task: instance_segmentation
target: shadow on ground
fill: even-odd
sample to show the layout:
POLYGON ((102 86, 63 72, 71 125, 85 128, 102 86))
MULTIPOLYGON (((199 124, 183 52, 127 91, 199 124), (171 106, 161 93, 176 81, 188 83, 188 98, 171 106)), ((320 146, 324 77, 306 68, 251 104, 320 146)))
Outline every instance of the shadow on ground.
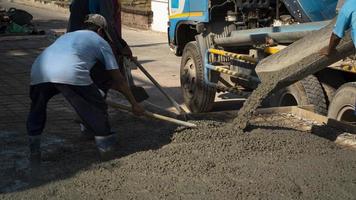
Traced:
MULTIPOLYGON (((40 172, 35 179, 31 179, 31 175, 27 157, 28 153, 26 131, 25 124, 30 102, 28 96, 28 91, 30 79, 30 71, 31 65, 36 57, 50 42, 44 38, 28 38, 17 40, 1 41, 0 52, 0 145, 0 193, 12 193, 25 190, 47 184, 51 182, 63 180, 74 176, 79 172, 84 171, 96 166, 100 161, 98 158, 94 141, 85 140, 80 137, 78 124, 74 123, 75 114, 62 96, 58 95, 49 102, 48 109, 47 124, 43 136, 43 141, 42 145, 43 153, 43 161, 40 172)), ((172 135, 177 126, 165 123, 147 119, 140 119, 132 116, 126 113, 114 110, 110 110, 111 122, 113 129, 118 133, 119 139, 118 149, 116 157, 118 159, 137 152, 158 149, 167 144, 170 143, 172 135)))
POLYGON ((144 44, 140 44, 130 45, 131 48, 140 47, 146 47, 159 46, 165 44, 167 44, 167 42, 163 42, 159 43, 154 43, 144 44))
MULTIPOLYGON (((48 106, 47 126, 44 132, 42 145, 43 155, 41 170, 35 179, 30 179, 30 170, 27 158, 28 153, 25 123, 30 103, 28 96, 30 79, 30 68, 37 55, 52 42, 43 37, 29 37, 21 39, 1 41, 0 52, 0 146, 0 193, 12 193, 26 190, 53 182, 70 178, 81 172, 97 167, 100 162, 98 158, 94 141, 83 140, 80 136, 78 124, 74 123, 75 114, 63 97, 57 96, 51 100, 48 106)), ((110 110, 112 128, 118 133, 119 139, 117 159, 142 151, 146 151, 158 149, 165 145, 170 143, 177 126, 170 124, 147 119, 139 119, 128 114, 114 110, 110 110)), ((63 28, 64 22, 60 21, 45 21, 37 23, 53 24, 49 28, 63 28)), ((180 87, 164 88, 176 98, 176 94, 180 95, 180 87)), ((148 93, 154 93, 153 87, 148 87, 148 93)))
MULTIPOLYGON (((28 150, 24 126, 20 125, 21 128, 13 128, 1 132, 1 141, 0 143, 3 148, 0 153, 2 162, 1 170, 0 193, 10 193, 25 190, 43 185, 55 181, 60 181, 75 176, 78 172, 88 170, 100 163, 95 144, 93 140, 86 140, 79 135, 79 126, 70 119, 75 117, 74 113, 59 109, 57 110, 69 118, 65 119, 57 119, 54 117, 48 121, 46 130, 44 130, 42 148, 43 152, 42 163, 39 173, 34 178, 27 160, 28 150)), ((126 113, 115 111, 111 111, 111 123, 114 129, 118 134, 119 141, 116 159, 138 152, 158 149, 165 145, 170 143, 173 132, 177 127, 173 125, 146 119, 139 119, 126 113)), ((47 113, 53 115, 53 111, 47 113)))
MULTIPOLYGON (((172 105, 160 91, 154 86, 152 82, 151 82, 145 77, 146 78, 135 77, 135 83, 136 85, 144 87, 147 93, 150 97, 148 100, 150 102, 159 102, 159 106, 165 109, 172 107, 172 105)), ((235 94, 234 99, 219 101, 214 102, 213 105, 211 112, 227 111, 234 110, 239 110, 242 106, 244 102, 244 100, 240 98, 241 99, 236 99, 236 95, 235 94)), ((184 101, 182 92, 182 88, 178 86, 179 87, 163 87, 163 90, 168 94, 174 99, 175 99, 178 104, 183 105, 184 101)), ((148 62, 152 62, 154 60, 140 60, 140 63, 143 64, 148 62)), ((217 94, 218 98, 219 97, 223 94, 217 94)))
POLYGON ((34 20, 34 22, 33 22, 36 26, 37 27, 41 30, 50 31, 48 30, 55 29, 64 29, 64 31, 66 30, 68 22, 63 20, 34 20))
POLYGON ((311 133, 320 137, 327 139, 331 141, 336 141, 338 137, 339 136, 345 133, 344 131, 336 129, 326 125, 322 125, 320 126, 314 125, 313 127, 312 125, 311 133))

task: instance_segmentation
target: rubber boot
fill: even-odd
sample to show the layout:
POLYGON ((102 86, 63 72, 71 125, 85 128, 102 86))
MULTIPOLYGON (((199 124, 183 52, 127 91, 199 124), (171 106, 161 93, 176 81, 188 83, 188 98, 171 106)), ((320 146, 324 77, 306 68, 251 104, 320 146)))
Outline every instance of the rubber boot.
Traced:
POLYGON ((95 140, 100 156, 101 160, 105 161, 113 159, 115 155, 115 145, 117 142, 117 136, 116 134, 112 134, 108 136, 95 136, 95 140))
POLYGON ((29 160, 31 165, 34 164, 40 165, 41 163, 41 147, 40 149, 41 141, 41 136, 29 136, 29 150, 30 148, 29 160))
POLYGON ((86 128, 84 124, 82 123, 79 124, 80 126, 81 137, 85 139, 86 140, 94 140, 94 136, 93 132, 86 128))
POLYGON ((37 182, 40 178, 40 174, 41 168, 40 170, 41 164, 41 147, 40 149, 41 143, 41 136, 29 136, 29 151, 30 149, 29 155, 30 173, 30 180, 31 184, 36 184, 37 182))

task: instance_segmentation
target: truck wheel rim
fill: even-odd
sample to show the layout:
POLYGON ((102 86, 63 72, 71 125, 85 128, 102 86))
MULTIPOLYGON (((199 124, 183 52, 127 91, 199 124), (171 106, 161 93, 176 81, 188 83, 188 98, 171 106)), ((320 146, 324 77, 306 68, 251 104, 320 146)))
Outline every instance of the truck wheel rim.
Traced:
POLYGON ((184 67, 183 81, 183 85, 184 89, 189 96, 192 97, 196 89, 196 68, 194 60, 192 58, 188 58, 184 67))
POLYGON ((343 107, 339 112, 337 118, 337 120, 341 121, 354 123, 356 122, 355 107, 351 105, 347 105, 343 107))

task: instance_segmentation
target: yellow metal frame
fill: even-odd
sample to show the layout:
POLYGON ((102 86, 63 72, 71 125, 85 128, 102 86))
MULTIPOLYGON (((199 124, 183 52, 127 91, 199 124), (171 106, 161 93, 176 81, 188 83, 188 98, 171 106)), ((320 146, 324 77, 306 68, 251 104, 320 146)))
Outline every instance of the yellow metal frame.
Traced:
MULTIPOLYGON (((356 74, 356 62, 352 65, 341 65, 343 64, 336 66, 329 66, 329 68, 330 68, 341 71, 352 73, 356 74)), ((275 54, 277 53, 284 48, 286 47, 284 46, 276 46, 274 47, 266 47, 264 51, 268 54, 275 54)))
POLYGON ((266 52, 264 53, 270 54, 274 54, 278 53, 281 49, 280 49, 276 47, 266 47, 264 51, 266 52))
MULTIPOLYGON (((248 55, 232 53, 233 52, 228 52, 223 50, 213 49, 209 49, 208 52, 212 54, 219 55, 236 59, 240 60, 254 64, 258 64, 258 60, 248 55)), ((337 66, 330 66, 329 68, 342 71, 356 74, 356 62, 352 65, 345 65, 345 64, 337 66)), ((275 54, 286 47, 287 46, 275 46, 273 47, 266 47, 264 51, 268 54, 275 54)), ((228 74, 232 75, 236 75, 231 71, 223 68, 219 68, 217 71, 228 74)))
POLYGON ((342 71, 356 74, 356 65, 350 66, 352 65, 343 65, 339 66, 332 66, 328 67, 333 69, 342 71))
POLYGON ((240 74, 237 72, 232 71, 228 69, 226 69, 222 67, 216 66, 215 69, 216 71, 226 74, 233 76, 236 76, 240 74))
POLYGON ((267 47, 264 49, 265 53, 270 54, 275 54, 282 50, 283 49, 287 47, 288 46, 280 45, 276 45, 278 46, 273 46, 267 47))
POLYGON ((207 51, 212 54, 219 55, 232 58, 235 59, 237 59, 249 62, 255 64, 257 64, 258 60, 257 59, 250 56, 249 55, 239 54, 234 53, 221 50, 215 49, 210 49, 207 51))

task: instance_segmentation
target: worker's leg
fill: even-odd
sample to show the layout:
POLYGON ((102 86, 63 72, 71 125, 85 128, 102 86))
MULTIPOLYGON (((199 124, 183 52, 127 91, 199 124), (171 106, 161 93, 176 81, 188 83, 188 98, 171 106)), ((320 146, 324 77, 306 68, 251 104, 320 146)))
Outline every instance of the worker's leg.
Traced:
MULTIPOLYGON (((110 76, 104 66, 104 65, 99 62, 95 64, 95 65, 90 72, 90 75, 94 83, 100 90, 103 97, 106 98, 108 90, 109 90, 112 84, 112 80, 110 76)), ((91 139, 95 136, 94 135, 92 131, 84 125, 84 124, 80 119, 79 122, 81 132, 84 138, 91 139)))
POLYGON ((27 131, 29 136, 30 156, 30 162, 40 162, 41 156, 40 144, 41 142, 41 135, 45 126, 46 120, 46 114, 47 104, 50 99, 55 95, 60 92, 50 83, 44 83, 42 84, 34 85, 30 87, 31 106, 27 121, 27 131))
POLYGON ((62 84, 56 84, 56 87, 63 95, 73 107, 83 122, 86 127, 95 135, 95 140, 100 153, 102 156, 106 156, 108 154, 112 154, 114 145, 116 142, 116 135, 112 133, 109 123, 107 109, 107 105, 104 99, 101 95, 97 87, 93 84, 89 86, 77 86, 62 84))
POLYGON ((103 64, 99 62, 97 62, 91 70, 90 73, 91 78, 96 86, 105 93, 105 98, 108 91, 111 87, 113 82, 111 77, 107 70, 105 68, 103 64))
POLYGON ((86 15, 90 14, 89 13, 89 5, 88 0, 73 0, 70 5, 70 16, 67 29, 67 32, 71 32, 84 29, 83 28, 83 27, 86 15))

